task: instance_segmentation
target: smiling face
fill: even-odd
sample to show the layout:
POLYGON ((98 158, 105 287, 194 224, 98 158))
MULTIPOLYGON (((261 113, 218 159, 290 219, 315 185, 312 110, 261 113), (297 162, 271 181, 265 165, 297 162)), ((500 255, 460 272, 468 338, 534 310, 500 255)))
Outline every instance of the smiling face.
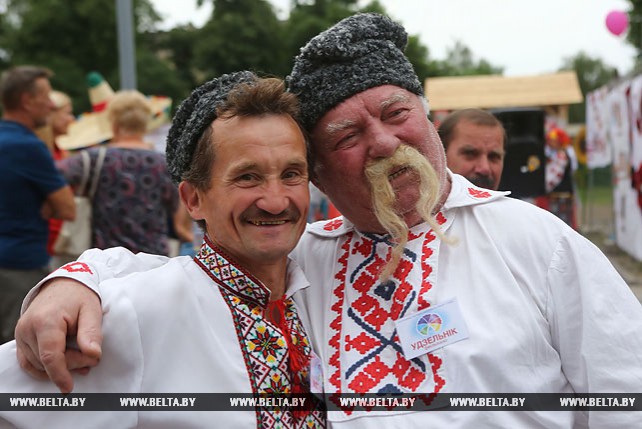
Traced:
POLYGON ((305 228, 309 201, 308 180, 305 139, 296 122, 288 115, 267 114, 258 116, 237 116, 227 119, 217 118, 212 125, 214 156, 210 185, 206 190, 198 189, 186 182, 181 183, 181 194, 193 219, 206 219, 208 236, 220 247, 251 271, 257 266, 281 262, 285 262, 288 254, 294 248, 305 228))
MULTIPOLYGON (((385 85, 369 89, 353 96, 326 113, 314 127, 312 137, 315 162, 314 170, 315 182, 330 198, 338 210, 350 220, 359 230, 369 232, 386 232, 373 213, 371 190, 364 172, 369 162, 391 156, 402 143, 414 148, 424 155, 436 171, 441 194, 447 192, 447 178, 443 146, 417 95, 397 86, 385 85)), ((416 174, 410 169, 400 169, 390 173, 389 179, 396 196, 395 209, 410 227, 424 220, 415 208, 420 194, 416 174)))

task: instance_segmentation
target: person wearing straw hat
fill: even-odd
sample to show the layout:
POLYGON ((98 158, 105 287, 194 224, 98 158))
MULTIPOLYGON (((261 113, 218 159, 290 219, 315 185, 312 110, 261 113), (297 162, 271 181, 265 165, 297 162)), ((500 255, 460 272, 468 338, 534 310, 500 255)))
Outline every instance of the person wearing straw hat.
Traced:
MULTIPOLYGON (((93 246, 101 249, 118 246, 122 246, 134 252, 145 252, 165 255, 169 254, 167 218, 172 218, 178 207, 178 192, 168 173, 164 154, 159 153, 144 139, 152 113, 150 101, 138 91, 124 90, 116 93, 111 97, 105 111, 97 114, 109 123, 111 140, 107 147, 101 167, 98 160, 102 159, 100 147, 88 149, 91 162, 89 177, 98 177, 98 184, 92 201, 93 213, 93 246)), ((83 161, 80 153, 60 161, 57 165, 72 186, 79 187, 83 178, 83 161)))
MULTIPOLYGON (((58 143, 60 137, 66 135, 69 127, 75 120, 72 109, 72 99, 65 93, 56 90, 50 92, 50 97, 53 103, 53 108, 48 118, 46 125, 36 132, 47 145, 51 151, 54 161, 59 161, 69 156, 68 151, 61 149, 58 143)), ((47 245, 47 251, 51 256, 50 265, 51 269, 55 269, 59 267, 69 260, 63 260, 55 254, 54 245, 62 227, 63 220, 52 218, 49 221, 49 235, 47 245)))
POLYGON ((48 69, 31 66, 18 66, 5 71, 0 79, 0 102, 4 111, 0 125, 0 342, 12 340, 16 321, 19 316, 21 297, 30 287, 32 280, 48 272, 49 255, 47 251, 48 218, 73 219, 75 215, 75 205, 71 189, 56 169, 51 154, 44 143, 34 133, 36 129, 46 124, 48 116, 54 106, 49 96, 51 89, 49 78, 52 74, 48 69))
MULTIPOLYGON (((196 257, 173 257, 170 264, 114 282, 102 299, 106 306, 104 358, 110 363, 75 380, 75 392, 165 393, 180 392, 189 397, 195 392, 270 395, 296 394, 310 402, 302 407, 270 406, 219 412, 206 408, 212 404, 189 405, 182 409, 76 412, 65 411, 20 413, 0 408, 0 427, 10 424, 25 428, 198 428, 316 429, 325 427, 324 414, 312 408, 307 379, 311 356, 309 341, 290 295, 309 286, 299 267, 287 257, 305 229, 309 200, 306 140, 296 120, 298 105, 294 96, 286 92, 283 80, 261 79, 250 72, 240 72, 218 77, 196 89, 179 107, 169 134, 167 150, 171 176, 179 185, 185 206, 206 231, 206 238, 196 257)), ((56 387, 48 382, 34 380, 20 370, 15 359, 15 342, 0 347, 0 392, 53 393, 56 387)), ((65 267, 71 271, 92 269, 76 262, 65 267)), ((109 109, 118 104, 118 94, 109 104, 109 109)))
MULTIPOLYGON (((332 395, 361 394, 420 395, 429 402, 443 392, 485 395, 520 392, 570 395, 597 392, 637 392, 642 384, 642 307, 608 259, 591 243, 550 213, 500 192, 480 188, 447 169, 444 149, 430 120, 422 85, 403 51, 408 36, 402 26, 379 14, 358 14, 345 19, 312 39, 301 51, 287 80, 290 91, 300 98, 302 124, 310 134, 311 178, 341 211, 342 217, 310 225, 292 255, 312 284, 294 296, 320 362, 324 392, 332 395)), ((36 356, 48 355, 47 370, 64 386, 66 357, 72 366, 83 365, 82 356, 65 351, 66 326, 62 314, 81 315, 77 339, 86 359, 99 354, 101 306, 97 294, 69 279, 54 279, 30 305, 18 327, 21 363, 34 375, 45 368, 36 356)), ((534 409, 417 412, 403 409, 363 411, 338 410, 327 413, 330 426, 337 428, 523 428, 637 427, 641 418, 635 411, 602 412, 596 409, 551 411, 534 405, 534 409)), ((81 260, 92 267, 92 274, 54 273, 79 280, 102 294, 109 286, 98 279, 117 275, 125 264, 144 270, 155 266, 140 255, 129 258, 117 251, 93 252, 81 260)))
MULTIPOLYGON (((69 128, 67 133, 57 139, 57 145, 69 153, 110 141, 114 138, 112 120, 109 116, 109 105, 117 94, 99 72, 93 71, 87 74, 88 95, 92 111, 83 113, 69 128)), ((131 249, 142 249, 160 251, 166 255, 171 254, 172 233, 178 225, 178 231, 192 232, 184 229, 187 221, 179 225, 177 214, 182 212, 179 205, 177 211, 170 216, 170 220, 165 228, 159 228, 157 220, 161 215, 160 210, 155 210, 154 220, 148 237, 144 239, 148 244, 139 244, 133 247, 135 243, 142 243, 143 232, 139 228, 134 236, 124 237, 129 234, 124 230, 111 227, 99 221, 96 231, 96 245, 101 247, 106 246, 123 245, 131 249), (105 234, 100 231, 112 230, 104 240, 105 234)), ((167 134, 167 124, 172 100, 168 97, 153 95, 144 97, 151 110, 144 135, 140 138, 141 148, 161 150, 155 144, 152 148, 148 143, 153 143, 160 138, 164 141, 167 134)), ((59 263, 54 268, 59 267, 70 260, 68 254, 54 260, 59 263)), ((112 224, 117 224, 116 218, 108 217, 112 224)), ((186 240, 190 237, 182 234, 186 240)), ((160 158, 160 154, 154 156, 160 158)), ((77 174, 74 179, 78 179, 77 174)))
POLYGON ((54 160, 59 160, 68 156, 68 151, 61 149, 57 143, 60 136, 66 135, 69 127, 75 120, 73 113, 73 107, 71 98, 64 92, 53 90, 50 94, 50 98, 53 104, 53 108, 50 114, 46 125, 37 129, 36 133, 46 144, 52 153, 54 160))
MULTIPOLYGON (((57 145, 64 150, 71 151, 85 148, 109 141, 113 136, 112 125, 107 113, 109 104, 116 94, 108 82, 97 72, 90 72, 87 76, 88 94, 93 111, 81 114, 77 120, 71 124, 66 134, 58 139, 57 145)), ((146 96, 151 109, 150 116, 145 134, 152 132, 168 122, 172 102, 171 98, 157 95, 146 96)))

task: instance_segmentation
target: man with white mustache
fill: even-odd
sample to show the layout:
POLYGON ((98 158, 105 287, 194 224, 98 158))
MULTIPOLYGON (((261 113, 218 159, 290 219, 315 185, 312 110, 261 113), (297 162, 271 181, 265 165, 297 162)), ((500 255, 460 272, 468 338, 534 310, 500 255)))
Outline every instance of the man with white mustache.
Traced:
MULTIPOLYGON (((529 204, 506 197, 504 193, 481 189, 447 170, 444 150, 428 117, 422 87, 403 51, 408 36, 401 26, 378 14, 358 14, 342 21, 315 37, 303 48, 288 79, 289 90, 298 96, 302 105, 302 124, 310 132, 313 161, 311 178, 344 216, 310 225, 293 254, 313 286, 294 296, 320 362, 323 390, 328 394, 377 393, 436 394, 443 393, 554 393, 635 392, 642 384, 642 308, 620 276, 596 247, 553 216, 529 204), (419 173, 421 168, 406 160, 369 175, 366 170, 406 146, 422 155, 435 173, 419 173), (373 190, 389 186, 389 190, 373 198, 373 190), (367 177, 384 175, 384 185, 367 177)), ((403 410, 351 411, 347 409, 328 412, 329 425, 338 428, 404 427, 409 428, 523 428, 637 427, 640 413, 581 411, 452 411, 418 412, 403 410)), ((78 337, 81 351, 96 355, 100 320, 99 300, 87 288, 59 280, 55 287, 50 285, 31 304, 17 331, 25 345, 20 360, 33 374, 44 367, 35 357, 48 354, 47 370, 58 383, 68 381, 63 357, 66 326, 62 326, 61 310, 75 320, 82 313, 78 337)), ((91 262, 106 277, 120 275, 107 253, 91 262)), ((79 357, 68 354, 71 367, 84 365, 79 357)), ((97 291, 98 277, 83 280, 97 291)))
POLYGON ((439 182, 435 171, 425 157, 412 147, 401 144, 391 157, 373 161, 368 164, 365 170, 365 174, 371 185, 372 198, 374 213, 382 226, 390 236, 392 247, 391 256, 382 270, 379 281, 385 280, 397 266, 408 240, 408 226, 401 216, 397 213, 395 208, 396 194, 390 181, 403 174, 412 174, 416 176, 416 185, 421 192, 416 204, 416 209, 429 226, 443 239, 443 235, 439 226, 432 215, 433 211, 439 200, 439 182))

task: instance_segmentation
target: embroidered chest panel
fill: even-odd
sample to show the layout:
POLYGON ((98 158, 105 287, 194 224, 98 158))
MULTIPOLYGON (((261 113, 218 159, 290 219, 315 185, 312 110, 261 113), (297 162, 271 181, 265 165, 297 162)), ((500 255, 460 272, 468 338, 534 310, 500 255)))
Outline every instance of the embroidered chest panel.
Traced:
MULTIPOLYGON (((253 392, 260 394, 285 394, 292 393, 293 379, 307 380, 309 368, 305 367, 293 375, 290 367, 288 347, 293 346, 298 347, 308 357, 311 352, 309 342, 291 298, 286 299, 284 314, 290 337, 286 338, 280 329, 265 318, 265 309, 269 300, 269 290, 256 279, 236 266, 232 261, 206 239, 195 260, 215 282, 229 307, 233 318, 240 347, 244 358, 253 392)), ((268 409, 257 407, 257 428, 305 428, 326 427, 319 411, 295 417, 290 410, 268 409)))
MULTIPOLYGON (((439 392, 446 382, 439 373, 442 362, 436 353, 432 353, 409 360, 404 357, 395 326, 395 320, 431 306, 426 296, 435 283, 439 240, 433 230, 427 229, 411 232, 403 257, 393 274, 387 281, 379 282, 378 275, 389 257, 391 246, 386 236, 350 232, 339 250, 332 296, 329 381, 332 392, 341 393, 364 393, 439 392)), ((442 225, 447 221, 441 213, 437 218, 442 225)))

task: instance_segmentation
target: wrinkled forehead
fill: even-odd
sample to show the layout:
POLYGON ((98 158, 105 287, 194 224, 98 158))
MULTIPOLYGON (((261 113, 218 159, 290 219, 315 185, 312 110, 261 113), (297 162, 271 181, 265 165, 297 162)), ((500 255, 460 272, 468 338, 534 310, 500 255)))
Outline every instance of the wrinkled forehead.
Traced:
POLYGON ((338 104, 329 110, 321 117, 312 130, 313 144, 324 143, 321 141, 323 137, 331 134, 337 130, 352 125, 357 120, 360 115, 367 114, 377 114, 392 106, 398 104, 402 104, 418 106, 419 105, 427 111, 427 102, 425 98, 400 87, 393 85, 383 85, 368 89, 353 95, 338 104))

